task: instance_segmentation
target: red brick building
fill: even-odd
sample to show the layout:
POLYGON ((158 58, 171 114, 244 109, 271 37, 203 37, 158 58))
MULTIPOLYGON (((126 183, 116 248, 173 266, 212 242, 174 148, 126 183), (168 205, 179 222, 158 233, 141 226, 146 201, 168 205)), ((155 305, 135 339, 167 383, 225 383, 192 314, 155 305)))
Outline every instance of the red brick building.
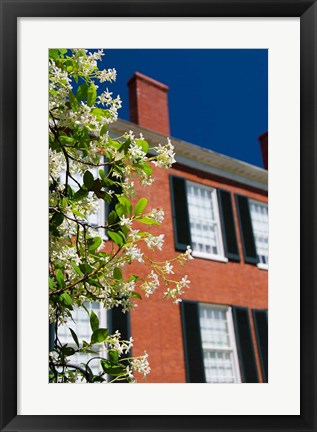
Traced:
MULTIPOLYGON (((165 212, 165 221, 155 232, 165 235, 164 249, 159 255, 160 262, 171 258, 191 244, 195 258, 174 277, 188 274, 191 283, 182 303, 176 305, 163 299, 162 291, 140 302, 139 307, 120 323, 135 339, 133 354, 138 355, 147 349, 152 370, 146 381, 154 383, 217 382, 268 382, 268 223, 268 174, 265 170, 177 139, 172 138, 176 154, 176 162, 170 170, 154 170, 156 180, 146 195, 142 187, 141 195, 148 197, 151 207, 163 207, 165 212)), ((152 145, 166 142, 166 136, 169 136, 168 87, 137 72, 129 81, 130 111, 131 123, 121 120, 112 126, 112 134, 118 134, 131 129, 137 135, 140 131, 152 145)), ((260 137, 265 165, 267 169, 267 133, 260 137)))

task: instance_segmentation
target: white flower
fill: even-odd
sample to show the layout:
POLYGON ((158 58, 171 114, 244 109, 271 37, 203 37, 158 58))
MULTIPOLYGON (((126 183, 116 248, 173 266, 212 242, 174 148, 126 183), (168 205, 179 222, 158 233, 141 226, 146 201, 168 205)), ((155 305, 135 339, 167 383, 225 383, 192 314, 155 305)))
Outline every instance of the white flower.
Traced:
POLYGON ((131 227, 132 225, 132 220, 129 218, 127 218, 123 215, 124 216, 120 217, 120 225, 123 226, 131 227))
POLYGON ((127 365, 126 370, 126 374, 127 378, 133 381, 134 381, 134 377, 132 372, 132 368, 131 370, 129 365, 128 367, 127 365))
POLYGON ((159 279, 157 274, 152 270, 149 276, 147 277, 151 279, 151 280, 145 282, 142 286, 145 292, 146 297, 148 297, 155 292, 158 287, 160 284, 159 279))
POLYGON ((141 236, 137 233, 139 233, 139 230, 130 229, 130 235, 132 242, 133 242, 137 241, 141 239, 141 236))
POLYGON ((154 165, 163 168, 170 168, 172 164, 176 162, 174 157, 175 155, 174 151, 174 147, 171 143, 170 138, 166 138, 168 143, 164 146, 160 144, 156 147, 154 149, 157 153, 156 161, 155 159, 153 162, 154 165))
POLYGON ((144 355, 132 360, 131 365, 132 365, 132 369, 137 371, 142 374, 143 374, 144 377, 150 373, 151 369, 149 365, 148 359, 148 355, 146 351, 144 351, 144 355))
POLYGON ((169 274, 174 274, 173 270, 172 272, 173 267, 170 263, 170 262, 167 261, 165 264, 165 266, 163 268, 164 273, 169 274))
POLYGON ((127 246, 125 250, 126 255, 131 261, 136 260, 139 262, 143 263, 144 262, 143 257, 142 259, 143 253, 134 245, 130 245, 132 246, 127 246))
POLYGON ((133 198, 135 196, 136 192, 134 187, 134 183, 133 181, 127 182, 127 181, 122 184, 122 191, 125 197, 129 198, 133 198))
POLYGON ((116 80, 116 76, 117 74, 115 69, 114 68, 112 69, 107 69, 100 71, 99 71, 97 75, 100 81, 100 83, 107 81, 111 82, 116 80))
POLYGON ((160 250, 162 250, 162 248, 164 241, 164 234, 162 234, 158 236, 154 236, 150 234, 146 239, 145 237, 145 242, 146 242, 149 249, 153 250, 154 247, 156 247, 160 250))
POLYGON ((192 255, 192 250, 190 246, 187 246, 187 249, 185 253, 185 257, 189 260, 190 260, 194 259, 192 255))
POLYGON ((188 276, 186 275, 181 279, 180 283, 181 287, 184 287, 189 288, 190 281, 188 280, 188 276))
POLYGON ((155 222, 162 223, 164 219, 164 211, 161 209, 152 209, 152 210, 149 215, 149 217, 153 219, 155 222))
POLYGON ((141 147, 136 144, 137 143, 132 142, 130 145, 128 152, 128 154, 130 157, 130 161, 135 164, 137 163, 144 162, 147 158, 146 159, 146 154, 142 149, 141 147))

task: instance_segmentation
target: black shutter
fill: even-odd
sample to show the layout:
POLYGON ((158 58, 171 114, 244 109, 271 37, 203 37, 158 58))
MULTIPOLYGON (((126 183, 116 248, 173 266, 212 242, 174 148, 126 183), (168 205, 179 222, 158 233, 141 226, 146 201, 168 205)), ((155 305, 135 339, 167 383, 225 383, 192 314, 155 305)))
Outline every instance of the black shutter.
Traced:
POLYGON ((55 323, 49 323, 49 351, 52 351, 55 347, 55 323))
POLYGON ((198 303, 189 301, 183 301, 181 304, 181 309, 182 325, 186 373, 186 381, 190 383, 206 383, 203 359, 201 336, 200 330, 199 315, 198 303))
POLYGON ((117 329, 121 334, 121 339, 125 340, 129 340, 130 336, 131 336, 130 327, 130 316, 129 312, 125 312, 125 313, 122 312, 122 308, 120 306, 116 307, 115 307, 108 311, 108 328, 109 334, 114 334, 117 329))
MULTIPOLYGON (((130 316, 129 312, 122 313, 122 308, 119 306, 107 311, 108 331, 110 335, 114 334, 117 329, 120 332, 122 340, 129 340, 131 335, 130 322, 130 316)), ((130 350, 129 353, 125 353, 121 355, 121 359, 122 358, 132 357, 132 350, 130 350)), ((114 383, 124 383, 129 382, 126 380, 122 380, 118 381, 114 381, 114 383)), ((109 378, 111 381, 115 378, 111 376, 109 378)))
POLYGON ((228 191, 220 189, 217 189, 218 201, 220 216, 222 232, 225 254, 226 257, 230 260, 239 262, 240 260, 239 252, 236 233, 232 203, 231 193, 228 191))
POLYGON ((255 326, 257 340, 258 348, 260 359, 263 378, 263 382, 268 383, 268 319, 266 310, 253 310, 253 318, 255 326))
POLYGON ((180 177, 170 176, 171 197, 172 203, 172 207, 173 223, 174 233, 175 249, 179 251, 186 251, 187 246, 191 244, 190 228, 189 219, 187 198, 186 189, 186 180, 180 177))
POLYGON ((236 195, 236 200, 238 212, 240 229, 241 236, 244 255, 244 262, 252 264, 258 264, 259 260, 256 249, 252 225, 248 199, 246 196, 236 195))
POLYGON ((240 369, 242 382, 247 383, 259 383, 254 350, 252 339, 252 336, 248 311, 248 308, 242 307, 236 307, 232 307, 237 347, 239 358, 240 369))

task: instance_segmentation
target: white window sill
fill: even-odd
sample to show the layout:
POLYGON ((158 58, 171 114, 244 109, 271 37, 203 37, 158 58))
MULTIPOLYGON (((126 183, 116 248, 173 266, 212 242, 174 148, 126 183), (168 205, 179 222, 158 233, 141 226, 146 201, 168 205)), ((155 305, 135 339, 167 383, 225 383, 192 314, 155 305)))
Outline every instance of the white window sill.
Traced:
POLYGON ((267 272, 268 268, 268 264, 259 263, 258 262, 257 267, 262 270, 266 270, 267 272))
POLYGON ((221 256, 209 254, 199 252, 195 251, 194 250, 192 254, 194 258, 202 258, 215 261, 224 262, 224 263, 228 262, 228 258, 221 256))

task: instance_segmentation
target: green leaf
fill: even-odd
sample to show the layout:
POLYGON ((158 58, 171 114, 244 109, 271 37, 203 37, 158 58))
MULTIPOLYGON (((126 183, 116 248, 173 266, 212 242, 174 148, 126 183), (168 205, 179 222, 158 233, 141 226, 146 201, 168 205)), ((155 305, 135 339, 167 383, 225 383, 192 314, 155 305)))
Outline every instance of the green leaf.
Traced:
POLYGON ((102 376, 93 376, 92 380, 94 381, 92 382, 104 382, 107 381, 103 378, 102 377, 102 376))
POLYGON ((132 213, 132 205, 129 199, 121 195, 116 194, 118 200, 120 204, 124 205, 126 207, 127 213, 125 216, 133 214, 132 213))
POLYGON ((73 208, 72 207, 72 211, 74 215, 78 216, 84 220, 86 220, 86 216, 84 214, 73 208))
POLYGON ((109 225, 114 224, 117 220, 118 219, 117 214, 113 209, 109 214, 108 219, 108 223, 109 225))
POLYGON ((58 283, 61 288, 65 288, 66 286, 64 279, 64 277, 63 273, 59 268, 56 272, 56 279, 58 283))
POLYGON ((79 267, 78 267, 72 260, 71 265, 75 271, 79 276, 83 276, 83 274, 79 267))
POLYGON ((52 279, 51 278, 50 276, 49 278, 49 289, 52 290, 54 289, 54 283, 52 279))
POLYGON ((142 296, 138 293, 136 292, 132 292, 131 298, 132 297, 133 298, 137 298, 141 300, 142 300, 142 296))
POLYGON ((76 334, 73 329, 69 328, 70 331, 74 341, 78 348, 79 348, 79 343, 78 338, 76 334))
POLYGON ((72 305, 73 301, 71 296, 66 292, 62 293, 59 297, 59 299, 64 306, 68 307, 72 305))
POLYGON ((92 173, 88 170, 84 173, 83 179, 84 183, 84 185, 89 189, 87 190, 91 190, 94 186, 94 177, 92 173))
POLYGON ((115 376, 121 375, 124 371, 124 366, 119 364, 118 363, 114 365, 108 360, 101 360, 100 363, 104 372, 107 374, 115 376))
POLYGON ((99 288, 104 288, 102 284, 99 281, 92 278, 88 278, 87 280, 87 284, 88 283, 93 286, 95 286, 99 288))
POLYGON ((67 198, 63 197, 61 201, 61 205, 64 210, 68 205, 68 201, 67 198))
POLYGON ((82 274, 87 274, 91 273, 93 269, 92 268, 89 264, 85 262, 85 263, 80 264, 79 269, 80 267, 80 270, 84 273, 82 274))
POLYGON ((53 216, 50 222, 55 228, 61 225, 64 219, 64 215, 62 213, 56 212, 53 216))
POLYGON ((96 236, 96 237, 88 239, 87 243, 88 245, 88 250, 91 251, 95 251, 102 243, 102 239, 100 237, 96 236))
POLYGON ((102 169, 99 169, 99 175, 101 179, 104 179, 105 177, 105 172, 104 168, 100 168, 102 169))
POLYGON ((92 333, 90 344, 92 345, 100 343, 102 343, 107 339, 108 335, 108 330, 104 328, 99 328, 92 333))
POLYGON ((122 246, 123 244, 123 240, 121 236, 115 232, 108 230, 108 235, 111 239, 112 240, 119 246, 122 246))
POLYGON ((122 274, 122 272, 120 268, 116 267, 113 272, 113 275, 114 279, 118 280, 122 280, 123 279, 122 274))
POLYGON ((90 314, 90 325, 93 332, 95 332, 99 327, 99 320, 97 316, 93 310, 92 310, 90 314))
POLYGON ((120 203, 119 203, 115 205, 115 210, 118 216, 120 217, 125 216, 127 215, 127 211, 126 206, 120 203))
POLYGON ((76 94, 77 100, 79 101, 83 100, 87 98, 88 85, 86 83, 82 83, 84 84, 79 85, 76 94))
POLYGON ((92 82, 91 84, 87 90, 87 105, 91 107, 92 106, 93 106, 95 102, 97 97, 97 92, 96 87, 92 82))
POLYGON ((50 49, 49 52, 49 57, 55 60, 57 60, 59 57, 59 50, 57 49, 50 49))
POLYGON ((146 174, 147 176, 151 176, 153 171, 153 167, 147 163, 144 163, 142 169, 143 167, 143 170, 146 174))
POLYGON ((143 152, 148 153, 149 147, 149 145, 147 141, 139 139, 138 140, 137 138, 136 143, 139 147, 141 147, 143 152))
POLYGON ((100 131, 100 135, 103 135, 107 132, 108 126, 107 124, 104 124, 101 129, 100 131))
POLYGON ((72 144, 76 141, 75 140, 73 137, 70 137, 66 135, 59 135, 59 140, 63 145, 72 144))
POLYGON ((66 347, 63 348, 62 351, 65 356, 72 356, 76 352, 74 348, 66 346, 66 347))
POLYGON ((157 223, 154 219, 150 218, 146 218, 147 217, 143 218, 137 218, 138 222, 140 222, 144 224, 151 225, 160 225, 158 221, 157 223))
POLYGON ((111 350, 108 352, 109 358, 110 361, 115 363, 118 362, 119 358, 118 352, 114 350, 111 350))
POLYGON ((88 191, 81 188, 78 191, 77 190, 73 196, 73 201, 78 201, 82 199, 87 197, 88 195, 88 191))
POLYGON ((76 97, 72 91, 70 89, 69 94, 69 99, 70 105, 72 110, 76 112, 77 111, 79 107, 79 103, 76 97))
POLYGON ((145 198, 141 198, 137 203, 135 206, 134 214, 137 215, 141 214, 144 210, 146 207, 148 203, 148 200, 145 198))

